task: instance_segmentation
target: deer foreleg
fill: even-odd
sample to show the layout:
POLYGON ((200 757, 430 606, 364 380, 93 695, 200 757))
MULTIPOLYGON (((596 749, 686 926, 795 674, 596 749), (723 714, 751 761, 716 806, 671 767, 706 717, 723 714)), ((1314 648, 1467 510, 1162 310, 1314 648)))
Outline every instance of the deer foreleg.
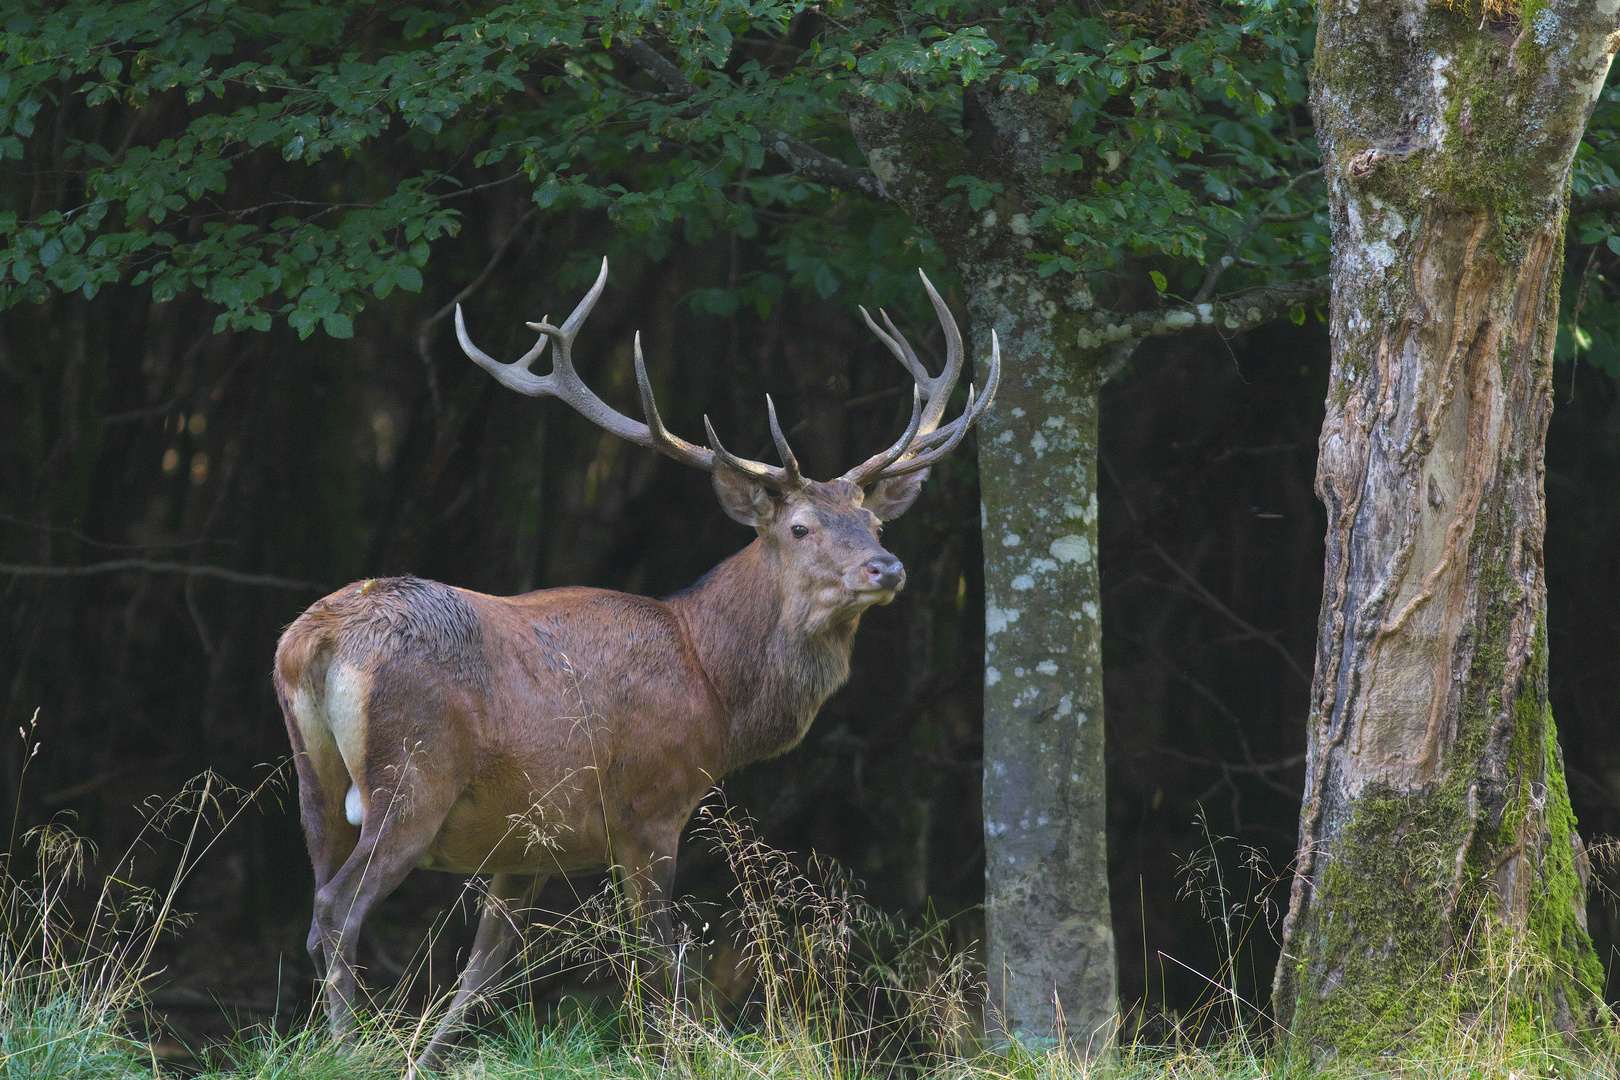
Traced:
POLYGON ((407 1075, 414 1076, 417 1070, 435 1070, 459 1032, 464 1016, 477 997, 498 974, 507 961, 513 943, 527 921, 534 898, 546 880, 545 876, 498 873, 492 876, 469 960, 456 995, 428 1045, 407 1075))
POLYGON ((655 979, 652 985, 660 991, 668 990, 672 999, 679 999, 681 987, 680 959, 677 953, 671 903, 674 893, 676 854, 679 834, 676 830, 672 835, 658 837, 639 846, 631 865, 624 867, 620 880, 631 915, 637 926, 644 928, 657 963, 662 966, 665 979, 655 979))

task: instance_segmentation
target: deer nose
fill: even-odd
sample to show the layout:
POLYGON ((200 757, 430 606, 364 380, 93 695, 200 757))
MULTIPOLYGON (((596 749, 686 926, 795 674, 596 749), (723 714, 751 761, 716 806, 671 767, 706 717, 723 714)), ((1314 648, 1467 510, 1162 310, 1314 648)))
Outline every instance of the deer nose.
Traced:
POLYGON ((862 567, 873 588, 899 590, 905 583, 905 570, 900 560, 890 553, 885 552, 870 560, 862 567))

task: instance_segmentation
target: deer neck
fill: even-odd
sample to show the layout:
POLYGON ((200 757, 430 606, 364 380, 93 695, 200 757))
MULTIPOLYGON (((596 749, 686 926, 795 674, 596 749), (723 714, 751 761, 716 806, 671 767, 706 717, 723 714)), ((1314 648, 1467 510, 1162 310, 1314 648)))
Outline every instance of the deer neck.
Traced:
POLYGON ((668 600, 684 622, 700 660, 727 713, 728 738, 727 771, 790 750, 801 741, 823 702, 847 680, 853 640, 860 612, 813 629, 805 617, 805 606, 786 593, 779 555, 759 539, 719 565, 694 586, 668 600))

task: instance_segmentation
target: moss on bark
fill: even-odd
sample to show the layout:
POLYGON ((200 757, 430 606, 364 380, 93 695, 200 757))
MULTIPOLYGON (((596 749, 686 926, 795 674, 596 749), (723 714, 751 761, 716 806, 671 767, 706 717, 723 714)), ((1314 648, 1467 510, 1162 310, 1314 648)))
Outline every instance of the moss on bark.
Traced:
POLYGON ((1615 12, 1532 0, 1481 8, 1418 0, 1323 0, 1311 98, 1329 186, 1333 227, 1333 376, 1323 433, 1318 487, 1329 509, 1327 572, 1300 858, 1276 986, 1277 1010, 1303 1050, 1365 1056, 1450 1045, 1459 1033, 1487 1032, 1508 1045, 1559 1042, 1616 1050, 1613 1020, 1601 1001, 1599 965, 1584 926, 1584 859, 1564 784, 1547 694, 1541 542, 1545 521, 1540 459, 1551 402, 1548 379, 1570 161, 1613 54, 1615 12))
POLYGON ((1339 834, 1326 838, 1325 865, 1286 962, 1295 964, 1293 1014, 1283 1016, 1297 1047, 1356 1059, 1394 1053, 1439 1053, 1458 1041, 1459 1031, 1483 1032, 1510 1049, 1560 1044, 1611 1055, 1620 1049, 1612 1016, 1602 998, 1604 973, 1588 935, 1585 914, 1588 872, 1569 799, 1547 691, 1544 615, 1537 615, 1529 642, 1515 641, 1516 622, 1528 601, 1541 605, 1514 573, 1516 535, 1511 508, 1499 497, 1485 507, 1468 553, 1483 604, 1458 706, 1456 730, 1437 781, 1412 792, 1372 783, 1355 795, 1339 834))

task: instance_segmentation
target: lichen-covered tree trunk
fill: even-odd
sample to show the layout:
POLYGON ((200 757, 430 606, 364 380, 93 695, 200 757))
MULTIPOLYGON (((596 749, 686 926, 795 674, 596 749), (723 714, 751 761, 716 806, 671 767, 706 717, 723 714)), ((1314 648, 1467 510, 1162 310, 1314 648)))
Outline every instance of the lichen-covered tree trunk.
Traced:
POLYGON ((1323 0, 1314 72, 1313 107, 1329 183, 1333 229, 1332 371, 1317 474, 1329 528, 1298 863, 1275 988, 1276 1019, 1301 1047, 1359 1057, 1438 1038, 1461 1022, 1500 1024, 1519 1038, 1558 1032, 1571 1041, 1613 1041, 1599 966, 1584 924, 1586 862, 1570 809, 1546 688, 1543 461, 1570 160, 1611 61, 1616 3, 1449 5, 1416 0, 1323 0))
POLYGON ((1050 299, 1025 260, 962 265, 974 338, 982 351, 994 329, 1001 342, 1004 372, 995 408, 980 424, 979 443, 986 600, 986 648, 983 799, 987 870, 986 912, 991 1003, 1005 1033, 1033 1042, 1061 1036, 1081 1049, 1109 1046, 1116 1009, 1116 973, 1106 861, 1106 818, 1096 480, 1099 370, 1070 343, 1055 295, 1050 299))
POLYGON ((1081 323, 1093 301, 1082 281, 1038 275, 1029 222, 1057 181, 1050 164, 1069 131, 1069 101, 1056 87, 1029 94, 1005 94, 981 84, 964 90, 963 131, 954 130, 935 111, 887 111, 860 97, 849 102, 851 131, 885 190, 934 236, 962 274, 978 371, 983 371, 993 329, 999 337, 1004 366, 996 403, 979 426, 979 468, 983 502, 987 628, 984 730, 984 801, 990 1034, 1039 1045, 1060 1037, 1081 1053, 1108 1048, 1117 1011, 1116 975, 1107 874, 1096 489, 1099 351, 1082 347, 1081 323), (989 203, 976 208, 947 185, 962 174, 980 177, 1001 189, 989 203))

